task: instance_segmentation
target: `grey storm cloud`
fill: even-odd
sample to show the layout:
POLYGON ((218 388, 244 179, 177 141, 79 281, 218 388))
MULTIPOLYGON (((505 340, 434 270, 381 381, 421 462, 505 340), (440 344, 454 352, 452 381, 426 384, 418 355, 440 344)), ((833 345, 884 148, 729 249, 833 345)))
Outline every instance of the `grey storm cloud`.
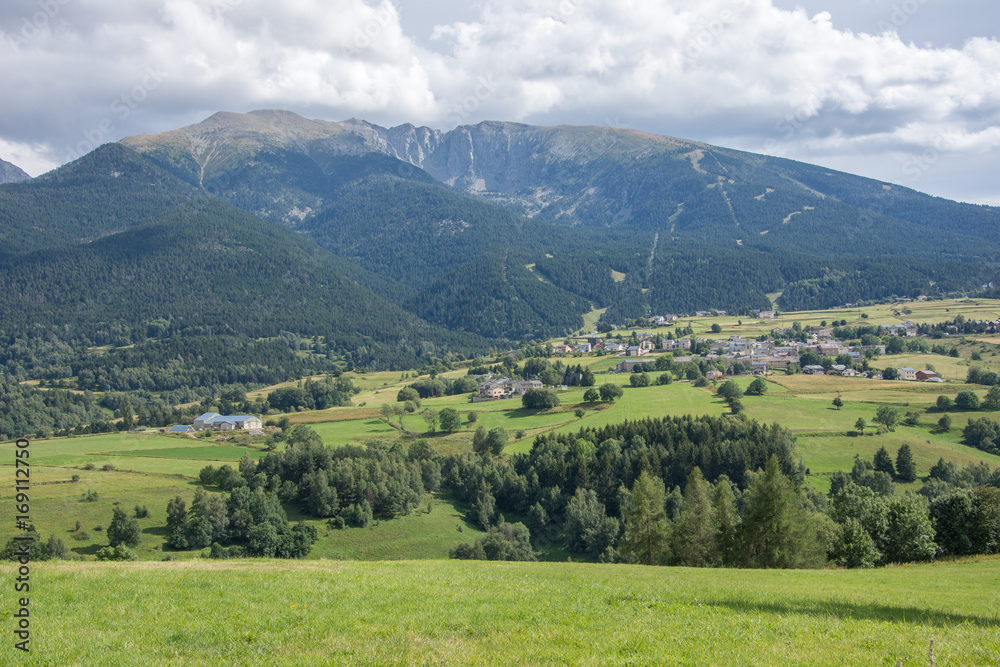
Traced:
POLYGON ((543 0, 469 3, 408 0, 162 0, 145 4, 103 0, 17 0, 0 5, 0 86, 6 103, 0 118, 0 155, 35 174, 74 158, 98 144, 132 134, 163 131, 201 120, 215 111, 283 107, 308 116, 337 120, 356 116, 387 125, 409 122, 443 128, 487 119, 624 126, 812 161, 959 199, 1000 204, 1000 193, 979 168, 996 166, 1000 136, 1000 42, 981 30, 999 10, 980 0, 959 0, 946 6, 927 0, 872 1, 774 0, 543 0))

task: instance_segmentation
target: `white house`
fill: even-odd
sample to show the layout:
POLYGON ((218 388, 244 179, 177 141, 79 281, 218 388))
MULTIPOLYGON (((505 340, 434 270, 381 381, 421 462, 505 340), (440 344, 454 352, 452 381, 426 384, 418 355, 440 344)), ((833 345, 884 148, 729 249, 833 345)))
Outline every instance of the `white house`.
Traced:
POLYGON ((215 430, 220 431, 245 430, 250 431, 262 429, 262 420, 258 417, 250 415, 234 416, 223 416, 213 412, 209 412, 202 415, 195 419, 192 428, 197 431, 215 430))
POLYGON ((917 381, 917 372, 915 368, 905 367, 898 369, 899 380, 904 380, 917 381))

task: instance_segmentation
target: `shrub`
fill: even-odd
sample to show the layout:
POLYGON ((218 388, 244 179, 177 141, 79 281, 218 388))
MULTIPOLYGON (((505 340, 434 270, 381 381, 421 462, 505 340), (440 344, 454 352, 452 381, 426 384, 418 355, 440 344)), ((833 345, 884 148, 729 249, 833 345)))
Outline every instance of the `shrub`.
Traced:
POLYGON ((978 395, 969 390, 965 390, 958 393, 954 402, 956 407, 962 410, 979 410, 980 402, 978 395))
POLYGON ((103 548, 96 553, 97 560, 102 561, 133 561, 137 560, 136 554, 126 546, 120 544, 117 546, 111 547, 111 546, 103 548))
POLYGON ((557 407, 560 403, 558 396, 553 392, 541 389, 528 389, 522 397, 522 404, 525 409, 545 409, 557 407))
POLYGON ((646 387, 650 386, 651 381, 649 375, 644 372, 643 373, 633 374, 630 378, 630 385, 633 387, 646 387))

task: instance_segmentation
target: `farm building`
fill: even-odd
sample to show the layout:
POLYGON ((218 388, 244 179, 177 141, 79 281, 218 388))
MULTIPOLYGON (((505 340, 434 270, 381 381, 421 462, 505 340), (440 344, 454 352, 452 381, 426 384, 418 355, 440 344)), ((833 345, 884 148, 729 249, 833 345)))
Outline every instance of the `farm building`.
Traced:
POLYGON ((213 412, 203 414, 193 421, 193 429, 197 431, 215 430, 219 431, 242 430, 253 431, 262 429, 262 421, 259 417, 253 416, 223 416, 213 412))

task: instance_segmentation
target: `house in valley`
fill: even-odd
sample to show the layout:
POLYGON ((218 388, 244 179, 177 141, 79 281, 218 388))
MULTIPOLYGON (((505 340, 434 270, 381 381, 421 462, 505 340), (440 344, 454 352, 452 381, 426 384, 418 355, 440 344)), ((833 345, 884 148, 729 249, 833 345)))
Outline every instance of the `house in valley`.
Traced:
POLYGON ((255 431, 260 431, 263 425, 260 417, 250 415, 234 416, 223 416, 213 412, 209 412, 202 415, 195 419, 192 428, 196 431, 232 431, 236 430, 255 431))

